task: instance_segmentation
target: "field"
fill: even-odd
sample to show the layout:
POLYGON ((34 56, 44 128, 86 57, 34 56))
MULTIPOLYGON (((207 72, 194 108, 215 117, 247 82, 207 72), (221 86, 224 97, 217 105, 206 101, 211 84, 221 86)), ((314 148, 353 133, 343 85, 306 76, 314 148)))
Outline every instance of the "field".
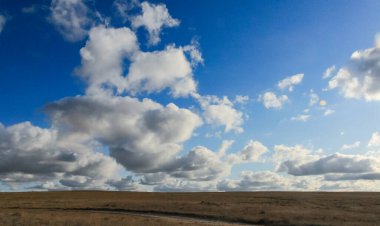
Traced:
POLYGON ((77 191, 66 192, 0 193, 0 226, 15 225, 55 225, 60 226, 89 225, 109 226, 114 225, 219 225, 367 225, 380 225, 380 193, 335 193, 313 192, 241 192, 219 193, 148 193, 126 192, 77 191))

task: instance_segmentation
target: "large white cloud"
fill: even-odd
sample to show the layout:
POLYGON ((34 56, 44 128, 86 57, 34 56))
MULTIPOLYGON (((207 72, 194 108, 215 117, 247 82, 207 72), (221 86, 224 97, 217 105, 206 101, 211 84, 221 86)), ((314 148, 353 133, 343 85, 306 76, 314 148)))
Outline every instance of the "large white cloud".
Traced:
POLYGON ((337 153, 332 155, 326 156, 313 161, 306 162, 302 162, 293 160, 289 160, 282 163, 281 169, 285 170, 289 174, 297 176, 312 175, 320 175, 332 173, 352 174, 363 173, 372 173, 380 171, 380 159, 374 157, 370 157, 357 155, 348 155, 337 153))
POLYGON ((136 28, 140 27, 144 27, 148 31, 149 35, 149 43, 153 45, 160 42, 160 35, 162 28, 167 27, 174 27, 179 25, 180 21, 171 17, 165 4, 153 4, 146 2, 142 2, 141 5, 142 10, 142 14, 134 17, 132 17, 132 27, 136 28))
POLYGON ((132 58, 139 49, 136 35, 130 29, 125 27, 121 28, 107 28, 103 26, 99 26, 92 29, 89 33, 89 39, 84 47, 80 51, 82 62, 81 67, 77 69, 77 74, 88 83, 87 93, 92 95, 101 93, 105 91, 112 93, 114 88, 118 93, 122 93, 126 87, 126 80, 123 76, 123 62, 125 58, 132 58))
POLYGON ((376 46, 368 49, 355 51, 351 56, 349 63, 345 66, 339 69, 336 75, 330 79, 328 85, 329 89, 339 89, 340 93, 346 98, 363 99, 367 101, 380 101, 380 46, 378 42, 377 42, 376 46))
POLYGON ((258 100, 263 103, 266 108, 269 109, 271 108, 278 109, 282 108, 284 104, 288 102, 289 100, 288 96, 286 95, 277 96, 275 93, 271 92, 265 92, 264 94, 260 95, 258 100))
POLYGON ((171 163, 177 154, 182 148, 181 144, 192 136, 193 131, 201 124, 201 119, 194 113, 186 109, 182 109, 173 104, 163 106, 149 99, 140 100, 129 97, 94 96, 77 96, 79 97, 69 98, 47 105, 46 109, 53 121, 53 125, 63 130, 64 129, 71 133, 89 136, 94 138, 103 144, 108 146, 111 154, 116 160, 130 170, 140 172, 159 171, 167 164, 171 163))
POLYGON ((51 11, 50 20, 56 27, 59 32, 69 41, 77 41, 82 40, 86 37, 89 30, 94 23, 91 17, 91 11, 86 5, 83 0, 52 0, 50 8, 51 11))
POLYGON ((78 181, 76 187, 91 187, 102 186, 106 180, 117 178, 118 172, 121 168, 118 165, 115 160, 97 151, 97 144, 89 142, 88 140, 73 136, 63 136, 55 129, 45 129, 34 126, 29 122, 25 122, 6 127, 0 124, 0 169, 1 181, 9 183, 26 182, 31 181, 38 182, 55 181, 65 187, 65 182, 69 183, 74 178, 82 178, 82 182, 78 181))
POLYGON ((278 88, 282 89, 280 90, 288 89, 289 92, 293 91, 294 87, 295 86, 301 83, 303 79, 304 75, 305 74, 297 74, 295 75, 294 75, 287 77, 284 79, 278 82, 278 88))

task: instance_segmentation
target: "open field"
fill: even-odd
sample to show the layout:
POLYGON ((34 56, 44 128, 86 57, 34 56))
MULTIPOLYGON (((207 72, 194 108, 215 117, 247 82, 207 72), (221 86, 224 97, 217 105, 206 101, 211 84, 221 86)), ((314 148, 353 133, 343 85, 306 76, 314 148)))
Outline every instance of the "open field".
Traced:
POLYGON ((81 191, 73 192, 45 192, 23 193, 0 193, 0 225, 63 225, 67 226, 76 225, 184 225, 310 225, 380 225, 380 193, 345 193, 281 192, 242 192, 220 193, 153 193, 119 192, 81 191))

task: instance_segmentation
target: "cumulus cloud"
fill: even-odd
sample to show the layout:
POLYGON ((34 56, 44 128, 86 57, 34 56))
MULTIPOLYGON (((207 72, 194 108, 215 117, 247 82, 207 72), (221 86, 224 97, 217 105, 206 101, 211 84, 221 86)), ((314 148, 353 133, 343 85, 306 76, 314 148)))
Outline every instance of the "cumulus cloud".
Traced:
POLYGON ((332 173, 352 174, 363 173, 368 173, 379 172, 380 168, 379 167, 380 160, 378 158, 356 155, 348 155, 338 153, 328 156, 322 157, 316 160, 307 162, 306 163, 302 162, 289 160, 282 163, 281 169, 292 175, 298 176, 313 175, 320 175, 332 173))
POLYGON ((196 83, 193 78, 192 69, 201 59, 199 53, 192 56, 190 52, 195 51, 196 47, 192 44, 183 47, 167 46, 164 50, 151 52, 140 52, 136 34, 128 28, 115 28, 100 26, 92 28, 89 34, 89 39, 84 47, 80 51, 82 61, 82 65, 77 70, 77 74, 88 83, 87 94, 94 95, 115 93, 120 94, 127 92, 131 94, 154 93, 160 92, 168 88, 173 97, 182 97, 187 96, 191 93, 196 92, 196 83), (128 60, 130 64, 128 69, 124 68, 124 60, 128 60), (190 62, 185 54, 189 53, 190 62), (128 75, 124 76, 124 71, 128 71, 128 75))
POLYGON ((375 148, 380 147, 380 136, 379 132, 374 132, 371 137, 367 145, 370 148, 375 148))
POLYGON ((349 63, 345 66, 339 69, 336 75, 329 80, 328 87, 330 89, 338 89, 342 95, 346 98, 355 99, 364 99, 367 101, 379 101, 380 99, 380 56, 380 47, 377 42, 376 46, 368 49, 355 51, 351 56, 349 63))
POLYGON ((142 10, 142 14, 134 17, 131 19, 132 27, 136 28, 143 27, 148 31, 149 35, 149 44, 154 45, 160 42, 160 35, 162 28, 169 27, 174 27, 179 25, 180 21, 171 17, 165 4, 154 4, 146 2, 142 2, 141 5, 142 10))
POLYGON ((306 122, 310 119, 311 115, 303 114, 299 114, 299 115, 292 117, 291 120, 294 121, 306 122))
POLYGON ((289 92, 293 91, 294 87, 295 86, 301 83, 303 79, 304 75, 305 74, 298 74, 291 76, 284 79, 278 82, 278 88, 282 89, 280 90, 288 89, 289 92))
POLYGON ((275 163, 277 172, 278 171, 284 171, 284 169, 282 169, 282 163, 286 161, 296 162, 299 164, 309 161, 313 161, 319 157, 317 154, 313 154, 312 151, 306 148, 301 145, 289 146, 281 144, 279 145, 275 145, 274 148, 274 153, 272 156, 272 161, 275 163))
POLYGON ((92 13, 91 11, 82 0, 52 0, 50 8, 51 11, 50 20, 56 27, 59 32, 63 35, 66 40, 74 42, 76 41, 83 40, 87 35, 89 29, 93 26, 94 22, 91 15, 92 13))
POLYGON ((182 96, 186 96, 196 91, 196 83, 193 78, 192 69, 191 64, 186 57, 183 48, 177 48, 173 46, 168 46, 165 50, 161 51, 147 52, 141 52, 137 54, 130 67, 126 82, 127 91, 128 90, 133 93, 138 93, 145 92, 149 93, 162 91, 164 89, 169 87, 171 94, 176 97, 182 96))
POLYGON ((66 129, 69 133, 93 137, 103 144, 108 146, 110 151, 110 155, 129 170, 137 172, 148 172, 160 170, 165 164, 169 164, 175 157, 182 147, 181 144, 190 138, 193 132, 201 123, 201 119, 194 113, 186 109, 182 109, 173 104, 163 106, 149 99, 140 100, 129 97, 94 96, 80 96, 69 98, 47 105, 46 110, 52 119, 54 126, 59 128, 66 129))
POLYGON ((334 65, 326 69, 323 75, 322 79, 327 79, 333 76, 333 74, 336 70, 336 66, 334 65))
POLYGON ((272 92, 265 92, 264 94, 260 95, 258 100, 263 103, 266 108, 269 109, 271 108, 280 109, 284 106, 283 105, 289 101, 288 96, 284 95, 278 96, 274 93, 272 92))
POLYGON ((289 185, 288 181, 282 178, 282 177, 275 173, 268 171, 259 172, 243 171, 240 176, 240 180, 233 180, 227 179, 219 182, 217 186, 218 190, 223 191, 249 191, 266 190, 264 191, 273 190, 285 190, 289 189, 289 185))
POLYGON ((268 151, 268 148, 264 145, 261 142, 257 141, 250 140, 246 146, 240 151, 236 153, 228 155, 228 161, 232 163, 250 162, 254 162, 259 161, 260 157, 268 151))
POLYGON ((55 129, 45 129, 34 126, 29 122, 25 122, 6 127, 0 124, 0 157, 1 155, 0 167, 1 181, 9 183, 36 181, 42 182, 51 181, 55 181, 62 186, 73 187, 70 181, 77 180, 75 187, 84 187, 91 188, 103 185, 106 180, 117 177, 117 172, 121 169, 113 159, 99 152, 95 151, 97 148, 96 143, 87 142, 88 140, 73 136, 63 136, 55 129), (76 179, 81 178, 81 180, 76 179))
POLYGON ((242 124, 244 124, 243 113, 234 108, 234 104, 226 97, 220 98, 211 95, 203 96, 193 92, 192 96, 200 103, 206 123, 211 124, 217 126, 225 126, 224 132, 234 131, 237 133, 243 132, 242 124))
POLYGON ((341 150, 345 150, 354 149, 359 147, 361 142, 359 141, 357 141, 351 144, 344 144, 341 148, 341 150))
POLYGON ((7 21, 5 16, 0 14, 0 34, 2 32, 5 26, 6 22, 7 21))
POLYGON ((122 76, 123 70, 122 64, 125 57, 131 58, 139 49, 136 35, 128 28, 107 28, 103 26, 99 26, 92 29, 89 33, 89 39, 86 44, 80 51, 82 63, 81 67, 77 69, 77 74, 88 83, 87 93, 92 95, 102 93, 106 90, 109 93, 113 93, 113 89, 116 89, 117 93, 121 93, 125 90, 126 84, 126 79, 122 76))

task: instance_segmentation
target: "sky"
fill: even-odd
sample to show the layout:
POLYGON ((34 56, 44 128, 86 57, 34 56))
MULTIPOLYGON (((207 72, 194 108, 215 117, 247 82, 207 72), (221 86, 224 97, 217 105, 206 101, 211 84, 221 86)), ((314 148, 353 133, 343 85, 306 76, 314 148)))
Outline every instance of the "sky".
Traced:
POLYGON ((68 0, 34 0, 22 1, 0 0, 0 191, 65 190, 95 189, 137 191, 379 191, 380 182, 380 2, 375 0, 284 1, 212 1, 68 0))

